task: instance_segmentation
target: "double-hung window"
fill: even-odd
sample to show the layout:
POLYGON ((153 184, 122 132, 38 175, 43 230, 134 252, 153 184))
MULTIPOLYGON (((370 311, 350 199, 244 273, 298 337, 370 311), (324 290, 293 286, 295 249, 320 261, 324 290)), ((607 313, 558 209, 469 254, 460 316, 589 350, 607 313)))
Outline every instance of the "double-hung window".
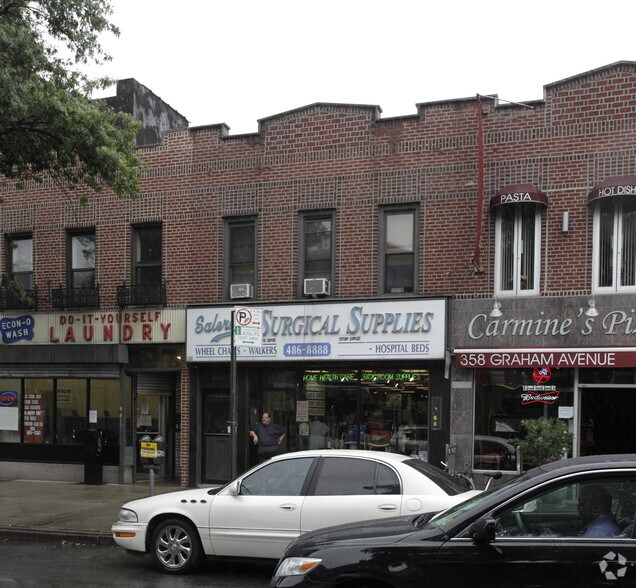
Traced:
POLYGON ((538 294, 539 289, 541 231, 541 210, 536 204, 511 204, 497 207, 495 231, 496 246, 495 255, 495 293, 499 295, 531 295, 538 294))
POLYGON ((226 286, 226 296, 231 297, 232 285, 243 285, 251 291, 251 295, 246 297, 253 297, 256 286, 256 221, 253 217, 244 219, 226 219, 225 232, 226 254, 225 260, 227 281, 226 286))
POLYGON ((91 232, 84 232, 86 233, 71 234, 69 238, 70 248, 69 286, 74 289, 95 288, 95 234, 91 232))
POLYGON ((304 294, 304 288, 305 280, 323 279, 328 281, 328 291, 332 293, 334 258, 334 216, 332 212, 326 213, 307 213, 302 215, 300 230, 300 285, 301 295, 304 294))
POLYGON ((133 277, 134 285, 139 287, 160 288, 162 281, 162 229, 160 225, 146 225, 134 227, 133 252, 133 277))
POLYGON ((414 207, 401 208, 381 208, 380 225, 380 294, 391 294, 414 293, 417 288, 417 245, 418 209, 414 207))
POLYGON ((593 279, 594 291, 599 292, 636 291, 636 198, 604 198, 599 200, 594 212, 594 222, 593 279))
POLYGON ((15 236, 8 239, 8 257, 7 264, 9 276, 13 281, 20 284, 27 291, 33 289, 33 240, 31 236, 15 236))

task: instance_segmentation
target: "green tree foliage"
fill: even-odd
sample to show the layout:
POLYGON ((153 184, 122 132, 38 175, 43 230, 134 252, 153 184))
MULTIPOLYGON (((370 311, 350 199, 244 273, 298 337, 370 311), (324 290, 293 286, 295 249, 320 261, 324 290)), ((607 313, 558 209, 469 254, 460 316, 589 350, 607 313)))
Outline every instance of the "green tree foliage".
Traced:
POLYGON ((513 440, 515 444, 520 446, 522 457, 530 467, 537 466, 561 459, 565 453, 571 449, 573 434, 568 432, 568 424, 562 420, 542 417, 537 419, 523 419, 521 425, 526 434, 522 438, 513 440))
POLYGON ((100 33, 112 33, 118 36, 119 30, 107 20, 111 12, 109 0, 0 0, 0 173, 9 178, 21 181, 51 176, 62 189, 71 189, 83 184, 97 192, 107 185, 120 196, 137 196, 140 165, 133 148, 139 125, 131 116, 113 111, 102 101, 89 98, 94 90, 105 87, 112 82, 104 78, 91 80, 77 69, 88 62, 101 63, 109 58, 99 43, 100 33))

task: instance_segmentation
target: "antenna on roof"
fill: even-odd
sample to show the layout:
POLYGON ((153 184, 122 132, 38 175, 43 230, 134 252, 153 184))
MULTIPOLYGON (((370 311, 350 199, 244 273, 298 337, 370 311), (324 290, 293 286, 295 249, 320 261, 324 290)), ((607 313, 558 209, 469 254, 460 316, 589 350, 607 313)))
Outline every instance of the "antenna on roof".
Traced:
POLYGON ((498 101, 502 101, 507 103, 516 105, 524 107, 530 109, 534 109, 534 107, 530 105, 523 103, 515 102, 503 99, 497 96, 493 95, 483 95, 477 94, 478 98, 480 97, 493 99, 494 100, 498 102, 498 101))

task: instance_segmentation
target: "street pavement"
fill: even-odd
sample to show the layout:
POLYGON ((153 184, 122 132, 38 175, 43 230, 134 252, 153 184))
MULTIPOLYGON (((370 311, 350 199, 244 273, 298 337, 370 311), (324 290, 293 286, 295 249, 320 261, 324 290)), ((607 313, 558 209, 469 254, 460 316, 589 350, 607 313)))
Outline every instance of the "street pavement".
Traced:
MULTIPOLYGON (((129 485, 108 484, 90 485, 80 483, 24 480, 0 480, 0 539, 10 539, 55 541, 62 540, 101 545, 114 545, 110 528, 117 519, 121 506, 128 501, 149 496, 150 490, 148 481, 129 485)), ((154 494, 183 489, 174 482, 155 481, 154 494)))

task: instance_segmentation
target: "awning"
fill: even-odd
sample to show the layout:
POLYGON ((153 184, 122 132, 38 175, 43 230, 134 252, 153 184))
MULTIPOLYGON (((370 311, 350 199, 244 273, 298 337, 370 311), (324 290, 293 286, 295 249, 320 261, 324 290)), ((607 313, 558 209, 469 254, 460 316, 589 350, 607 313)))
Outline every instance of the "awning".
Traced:
POLYGON ((514 184, 506 186, 497 192, 490 200, 490 208, 504 204, 532 203, 548 206, 548 196, 537 188, 531 184, 514 184))
POLYGON ((602 198, 624 196, 636 196, 636 176, 613 176, 605 179, 589 193, 588 200, 588 204, 602 198))
POLYGON ((609 368, 636 367, 636 347, 563 348, 472 348, 454 349, 456 368, 530 368, 539 367, 562 368, 609 368))

